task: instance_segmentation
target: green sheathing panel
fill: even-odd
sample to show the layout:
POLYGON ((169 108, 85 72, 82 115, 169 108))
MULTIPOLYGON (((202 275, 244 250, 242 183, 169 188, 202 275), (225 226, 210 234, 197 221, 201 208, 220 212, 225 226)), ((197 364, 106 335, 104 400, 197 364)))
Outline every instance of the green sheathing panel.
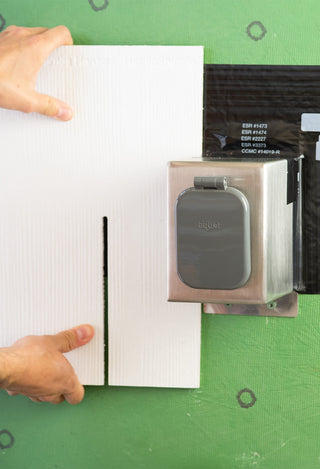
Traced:
MULTIPOLYGON (((160 45, 205 45, 205 63, 319 64, 319 49, 319 20, 320 6, 318 0, 293 1, 287 0, 154 0, 109 0, 109 5, 104 10, 94 11, 88 0, 1 0, 0 12, 8 24, 35 26, 41 25, 51 27, 61 23, 69 27, 77 44, 137 45, 141 44, 160 45), (267 32, 263 39, 255 41, 247 35, 247 28, 253 21, 260 21, 267 32)), ((99 8, 106 4, 106 0, 91 0, 93 5, 99 8)), ((260 36, 261 28, 253 26, 251 32, 256 36, 260 36)))
MULTIPOLYGON (((238 468, 291 469, 311 469, 320 467, 320 304, 318 296, 300 296, 300 311, 297 319, 203 316, 202 353, 202 384, 199 390, 138 389, 132 388, 87 387, 85 400, 79 406, 36 404, 21 396, 14 398, 0 391, 0 467, 6 469, 104 469, 229 469, 238 468), (1 430, 7 430, 14 438, 13 445, 10 436, 1 430)), ((106 10, 94 11, 88 0, 1 0, 0 13, 8 25, 15 24, 29 26, 66 24, 71 30, 76 44, 127 44, 204 45, 206 63, 319 64, 319 22, 320 4, 318 0, 295 1, 167 0, 110 0, 106 10), (247 35, 247 26, 259 20, 267 32, 261 40, 254 40, 247 35)), ((264 30, 257 24, 249 29, 253 36, 260 36, 264 30)), ((99 8, 105 0, 92 0, 92 4, 99 8)))

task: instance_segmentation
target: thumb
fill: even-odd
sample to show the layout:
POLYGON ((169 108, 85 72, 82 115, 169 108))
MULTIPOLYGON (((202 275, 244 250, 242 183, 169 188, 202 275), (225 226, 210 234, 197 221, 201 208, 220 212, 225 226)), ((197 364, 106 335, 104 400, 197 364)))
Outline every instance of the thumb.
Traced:
POLYGON ((53 341, 54 345, 59 352, 64 353, 68 352, 76 348, 84 345, 88 343, 93 338, 94 334, 94 327, 88 324, 80 325, 74 328, 64 331, 52 336, 51 337, 53 341))
POLYGON ((33 112, 37 112, 44 115, 55 118, 59 120, 66 121, 70 120, 73 116, 73 112, 69 105, 58 99, 44 94, 39 93, 35 91, 34 94, 34 100, 33 112))

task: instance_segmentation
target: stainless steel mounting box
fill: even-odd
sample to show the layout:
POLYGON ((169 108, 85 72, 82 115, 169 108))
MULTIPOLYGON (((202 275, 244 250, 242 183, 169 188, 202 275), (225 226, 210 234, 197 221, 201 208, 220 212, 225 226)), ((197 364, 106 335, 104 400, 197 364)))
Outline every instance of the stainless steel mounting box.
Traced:
MULTIPOLYGON (((180 161, 168 163, 168 301, 215 303, 263 304, 288 294, 293 290, 293 247, 292 204, 287 204, 287 160, 249 161, 225 161, 221 160, 211 161, 180 161), (175 217, 175 207, 180 194, 187 189, 193 187, 195 177, 227 177, 228 186, 240 190, 248 200, 250 208, 250 233, 251 273, 246 283, 239 288, 224 290, 214 290, 193 288, 184 283, 180 278, 177 269, 176 222, 175 217)), ((222 268, 217 265, 217 269, 222 268)))

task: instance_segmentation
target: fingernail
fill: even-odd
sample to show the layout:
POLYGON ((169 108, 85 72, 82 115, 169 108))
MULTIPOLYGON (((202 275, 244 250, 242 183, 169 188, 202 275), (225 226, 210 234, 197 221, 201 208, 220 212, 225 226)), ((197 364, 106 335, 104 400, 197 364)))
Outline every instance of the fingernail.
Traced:
POLYGON ((73 113, 71 109, 67 107, 60 107, 59 111, 56 115, 55 118, 63 121, 67 121, 71 119, 73 115, 73 113))
POLYGON ((88 337, 92 335, 92 329, 88 326, 80 326, 80 327, 76 329, 77 336, 79 341, 83 341, 87 339, 88 337))

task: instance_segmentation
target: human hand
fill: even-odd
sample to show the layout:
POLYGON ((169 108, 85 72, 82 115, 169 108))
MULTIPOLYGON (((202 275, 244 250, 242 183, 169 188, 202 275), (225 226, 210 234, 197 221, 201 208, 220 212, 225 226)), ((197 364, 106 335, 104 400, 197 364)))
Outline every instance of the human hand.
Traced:
POLYGON ((88 343, 93 338, 94 330, 91 325, 81 325, 66 331, 61 332, 55 335, 27 336, 17 341, 10 347, 0 349, 0 388, 4 388, 10 395, 24 394, 36 402, 47 402, 58 404, 65 400, 72 404, 80 403, 84 396, 84 388, 80 383, 71 365, 63 354, 88 343))
POLYGON ((52 29, 42 28, 27 28, 14 26, 10 26, 0 34, 0 107, 8 109, 16 110, 28 113, 35 112, 49 116, 60 120, 67 121, 71 119, 73 114, 72 109, 65 103, 53 97, 42 94, 35 91, 36 79, 39 71, 48 56, 53 50, 62 45, 72 45, 73 41, 69 30, 64 26, 59 26, 52 29))

